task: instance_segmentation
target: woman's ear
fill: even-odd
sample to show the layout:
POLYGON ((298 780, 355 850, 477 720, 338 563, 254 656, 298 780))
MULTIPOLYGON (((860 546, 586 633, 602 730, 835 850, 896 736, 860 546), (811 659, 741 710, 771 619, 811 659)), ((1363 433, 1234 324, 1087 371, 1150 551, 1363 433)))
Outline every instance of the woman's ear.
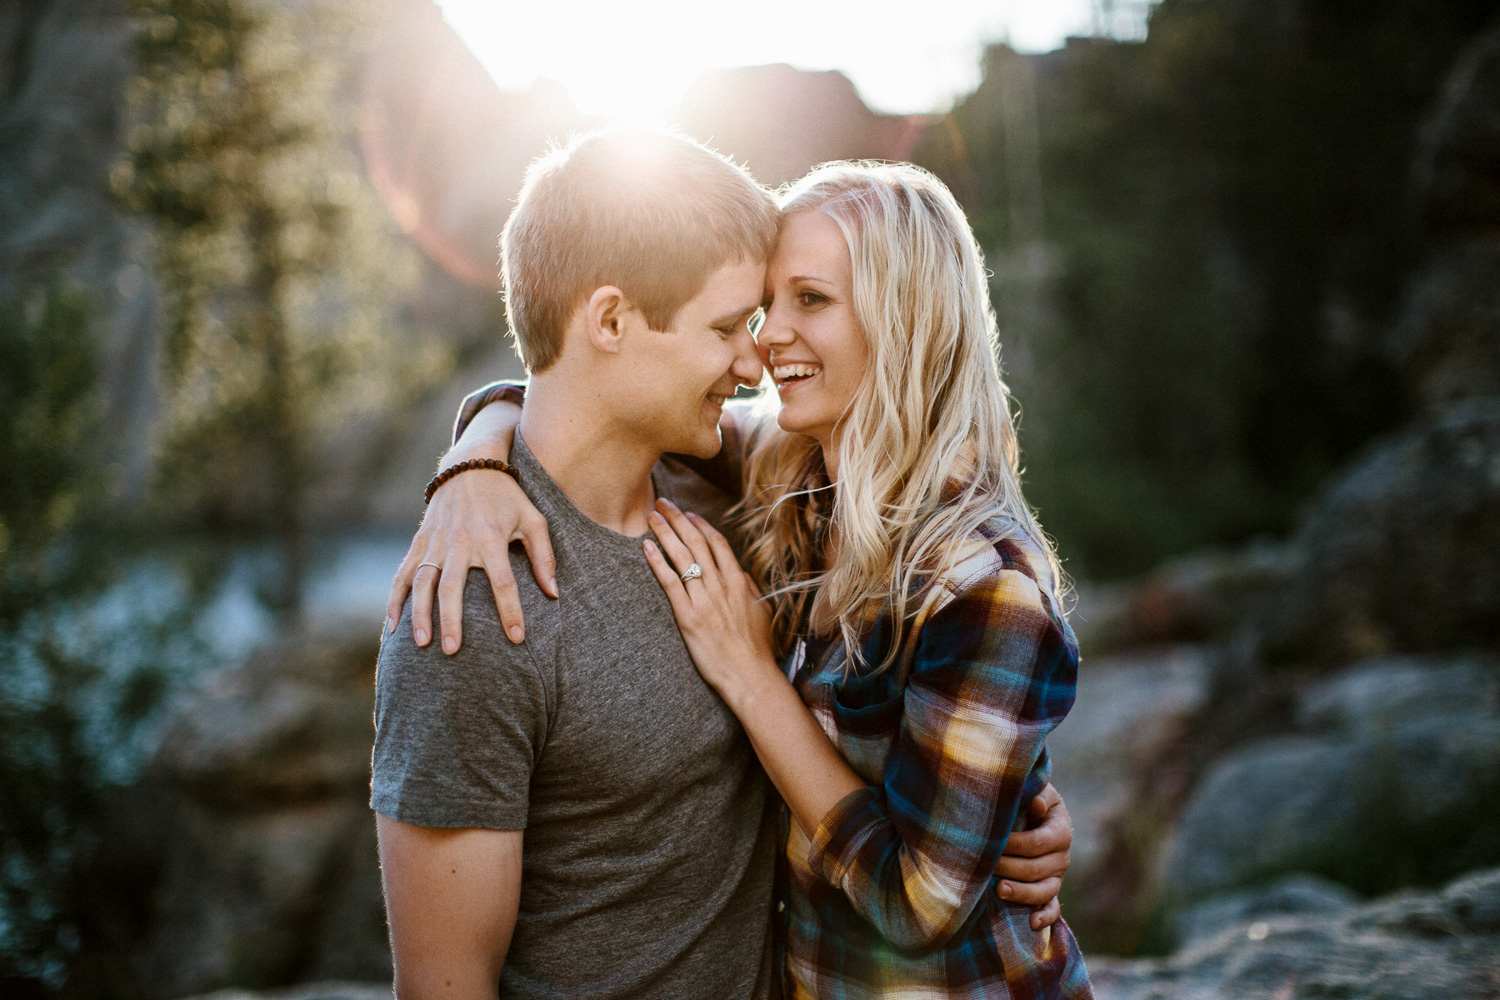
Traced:
POLYGON ((637 311, 622 291, 617 286, 601 286, 595 290, 588 301, 585 315, 586 331, 590 341, 596 349, 609 354, 618 353, 629 321, 637 311))

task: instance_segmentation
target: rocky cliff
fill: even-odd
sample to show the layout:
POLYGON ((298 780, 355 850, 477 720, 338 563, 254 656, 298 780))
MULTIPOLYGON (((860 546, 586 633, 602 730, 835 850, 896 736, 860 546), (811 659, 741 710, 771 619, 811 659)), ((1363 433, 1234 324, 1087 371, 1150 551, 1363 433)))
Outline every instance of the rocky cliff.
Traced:
MULTIPOLYGON (((1087 651, 1078 708, 1053 739, 1058 783, 1074 804, 1080 834, 1064 912, 1092 950, 1166 949, 1195 938, 1200 917, 1265 891, 1295 911, 1448 880, 1472 868, 1500 863, 1500 830, 1492 806, 1500 786, 1500 296, 1500 34, 1500 27, 1477 40, 1459 63, 1424 133, 1414 193, 1431 230, 1432 252, 1410 290, 1390 348, 1407 369, 1416 406, 1410 422, 1371 447, 1312 504, 1299 531, 1284 543, 1185 559, 1125 588, 1084 592, 1075 617, 1087 651)), ((1243 963, 1274 962, 1265 948, 1228 940, 1170 962, 1129 967, 1110 989, 1118 996, 1409 995, 1346 985, 1329 995, 1293 963, 1274 966, 1286 979, 1235 979, 1243 963)), ((1364 938, 1337 953, 1341 969, 1357 969, 1362 954, 1374 976, 1397 941, 1364 938)), ((1496 973, 1494 961, 1450 983, 1453 995, 1486 995, 1496 973)), ((1318 922, 1309 917, 1280 941, 1308 935, 1318 922)), ((1402 903, 1393 900, 1380 919, 1395 928, 1402 903)))

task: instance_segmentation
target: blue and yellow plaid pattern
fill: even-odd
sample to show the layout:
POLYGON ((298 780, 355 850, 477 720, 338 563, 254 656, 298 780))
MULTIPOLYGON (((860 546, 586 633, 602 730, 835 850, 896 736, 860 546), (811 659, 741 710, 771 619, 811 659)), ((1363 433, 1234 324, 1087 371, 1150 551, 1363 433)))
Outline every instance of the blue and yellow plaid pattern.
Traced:
MULTIPOLYGON (((1064 922, 1038 934, 1029 927, 1029 908, 1004 902, 996 896, 994 871, 1019 811, 1046 784, 1049 768, 1044 738, 1074 704, 1078 658, 1076 642, 1055 601, 1055 588, 1044 555, 1026 540, 1008 539, 994 522, 971 537, 965 556, 913 622, 895 662, 883 672, 853 668, 840 645, 820 663, 802 664, 793 682, 826 733, 869 786, 842 799, 809 838, 792 822, 787 847, 786 949, 789 996, 834 1000, 861 998, 1080 998, 1093 996, 1078 945, 1064 922)), ((865 664, 879 664, 891 646, 891 620, 882 616, 861 640, 865 664)))

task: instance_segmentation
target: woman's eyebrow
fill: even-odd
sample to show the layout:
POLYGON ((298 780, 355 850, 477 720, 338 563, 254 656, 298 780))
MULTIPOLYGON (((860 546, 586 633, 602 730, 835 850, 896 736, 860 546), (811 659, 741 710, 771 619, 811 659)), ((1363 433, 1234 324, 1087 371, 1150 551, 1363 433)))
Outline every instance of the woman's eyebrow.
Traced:
POLYGON ((794 275, 787 280, 790 282, 810 281, 830 285, 834 283, 828 279, 813 275, 794 275))

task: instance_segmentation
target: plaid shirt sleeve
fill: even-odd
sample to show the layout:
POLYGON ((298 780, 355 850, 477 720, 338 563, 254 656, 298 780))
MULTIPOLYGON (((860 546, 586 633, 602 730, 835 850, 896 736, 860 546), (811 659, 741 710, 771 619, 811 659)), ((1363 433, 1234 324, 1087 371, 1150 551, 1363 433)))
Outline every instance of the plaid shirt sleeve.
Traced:
POLYGON ((499 401, 511 402, 519 406, 523 404, 527 383, 519 382, 498 381, 489 384, 465 397, 461 404, 455 420, 452 437, 452 444, 456 444, 463 432, 479 411, 491 403, 499 401))
POLYGON ((962 591, 921 626, 904 696, 904 718, 884 770, 884 783, 850 793, 829 812, 810 841, 809 868, 845 894, 855 909, 895 946, 927 949, 945 943, 963 926, 993 883, 993 874, 1021 804, 1039 791, 1046 779, 1045 738, 1072 706, 1076 690, 1077 650, 1071 635, 1049 612, 1048 603, 1030 575, 1009 567, 992 571, 962 591))

